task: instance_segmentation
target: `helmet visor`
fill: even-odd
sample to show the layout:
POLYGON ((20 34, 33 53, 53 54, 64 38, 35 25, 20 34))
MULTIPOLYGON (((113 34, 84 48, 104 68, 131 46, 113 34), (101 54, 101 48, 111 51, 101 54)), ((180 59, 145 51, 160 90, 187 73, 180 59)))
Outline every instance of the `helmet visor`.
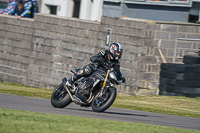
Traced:
POLYGON ((118 56, 122 55, 121 54, 121 52, 117 51, 115 51, 115 54, 118 56))
POLYGON ((121 55, 122 53, 118 51, 115 51, 115 52, 114 56, 116 60, 120 59, 121 57, 121 55))

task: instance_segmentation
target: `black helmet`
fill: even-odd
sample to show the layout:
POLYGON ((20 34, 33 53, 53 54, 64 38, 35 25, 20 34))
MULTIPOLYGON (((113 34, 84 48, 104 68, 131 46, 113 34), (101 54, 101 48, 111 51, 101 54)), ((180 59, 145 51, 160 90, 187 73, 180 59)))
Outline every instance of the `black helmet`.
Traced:
POLYGON ((123 46, 121 44, 117 43, 111 43, 109 47, 109 52, 112 57, 116 60, 120 59, 123 53, 123 46))

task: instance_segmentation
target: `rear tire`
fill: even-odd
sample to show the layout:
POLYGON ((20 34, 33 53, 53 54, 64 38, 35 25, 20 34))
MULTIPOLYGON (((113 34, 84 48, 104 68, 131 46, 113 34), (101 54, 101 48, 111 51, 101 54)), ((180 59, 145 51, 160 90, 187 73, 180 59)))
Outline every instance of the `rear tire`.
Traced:
POLYGON ((51 98, 51 103, 53 107, 58 108, 63 108, 70 104, 72 101, 70 97, 70 96, 67 91, 64 87, 62 83, 53 91, 51 98))
POLYGON ((95 112, 102 112, 109 108, 113 103, 115 101, 117 93, 116 90, 116 88, 112 87, 108 88, 108 89, 105 95, 106 96, 99 97, 99 94, 97 94, 92 102, 92 110, 95 112))

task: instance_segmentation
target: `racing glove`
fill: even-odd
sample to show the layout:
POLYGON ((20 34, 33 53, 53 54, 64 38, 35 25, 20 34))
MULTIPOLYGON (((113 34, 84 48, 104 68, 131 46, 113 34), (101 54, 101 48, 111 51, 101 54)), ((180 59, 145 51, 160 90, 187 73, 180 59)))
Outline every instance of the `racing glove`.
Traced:
POLYGON ((123 77, 121 77, 122 82, 125 83, 126 81, 127 80, 123 77))

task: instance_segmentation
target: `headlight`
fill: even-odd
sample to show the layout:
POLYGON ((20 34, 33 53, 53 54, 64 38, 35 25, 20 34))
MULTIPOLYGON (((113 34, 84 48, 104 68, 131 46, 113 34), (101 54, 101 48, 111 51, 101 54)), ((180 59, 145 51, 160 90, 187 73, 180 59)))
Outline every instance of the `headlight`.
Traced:
POLYGON ((109 74, 109 78, 113 80, 117 81, 117 78, 115 74, 113 73, 115 72, 110 72, 109 74))

